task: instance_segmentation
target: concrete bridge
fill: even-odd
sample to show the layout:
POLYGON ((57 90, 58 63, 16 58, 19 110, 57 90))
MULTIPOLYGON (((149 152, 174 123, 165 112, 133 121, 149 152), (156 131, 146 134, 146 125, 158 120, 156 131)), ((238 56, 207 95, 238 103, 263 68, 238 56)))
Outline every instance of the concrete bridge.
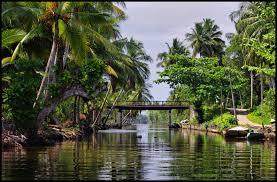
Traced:
POLYGON ((115 105, 111 106, 108 106, 108 108, 113 109, 118 109, 118 110, 120 114, 120 122, 122 122, 123 114, 122 110, 164 110, 168 110, 169 118, 169 125, 171 125, 171 110, 174 109, 189 109, 189 105, 187 101, 122 101, 124 102, 119 102, 115 105))

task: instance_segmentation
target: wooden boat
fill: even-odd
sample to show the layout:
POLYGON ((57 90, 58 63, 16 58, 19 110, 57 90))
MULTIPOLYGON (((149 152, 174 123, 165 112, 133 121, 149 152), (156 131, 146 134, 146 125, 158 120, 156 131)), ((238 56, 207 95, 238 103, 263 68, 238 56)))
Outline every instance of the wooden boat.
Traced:
POLYGON ((178 123, 174 123, 170 125, 169 124, 169 128, 181 128, 181 127, 178 123))
POLYGON ((234 127, 232 128, 227 130, 225 134, 225 137, 244 137, 244 139, 247 135, 249 131, 249 130, 250 129, 246 128, 240 126, 236 126, 238 127, 234 127))

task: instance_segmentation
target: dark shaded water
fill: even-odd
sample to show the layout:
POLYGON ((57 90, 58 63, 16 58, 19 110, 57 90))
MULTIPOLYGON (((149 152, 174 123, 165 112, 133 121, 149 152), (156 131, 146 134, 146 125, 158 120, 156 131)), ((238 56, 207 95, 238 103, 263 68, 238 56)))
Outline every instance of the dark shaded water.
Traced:
POLYGON ((52 147, 37 148, 30 148, 20 151, 16 151, 2 152, 2 179, 7 180, 73 180, 77 179, 82 180, 118 180, 125 179, 148 180, 207 180, 211 179, 218 180, 275 180, 275 143, 265 142, 250 143, 245 140, 239 141, 226 141, 222 136, 214 134, 213 135, 202 132, 185 130, 170 130, 164 126, 150 126, 146 124, 139 124, 125 130, 110 130, 102 131, 92 136, 87 140, 79 142, 67 141, 56 145, 52 147), (141 138, 136 137, 141 134, 141 138))

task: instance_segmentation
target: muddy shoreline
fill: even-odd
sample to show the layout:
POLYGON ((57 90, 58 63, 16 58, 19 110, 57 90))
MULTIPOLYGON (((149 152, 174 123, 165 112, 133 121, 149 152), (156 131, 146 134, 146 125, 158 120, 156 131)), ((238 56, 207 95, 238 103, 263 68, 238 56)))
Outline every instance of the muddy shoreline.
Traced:
MULTIPOLYGON (((32 146, 52 146, 56 144, 57 143, 69 140, 75 141, 76 140, 81 140, 89 136, 93 133, 97 133, 98 130, 103 130, 115 128, 118 129, 123 127, 116 124, 111 124, 113 125, 97 126, 93 127, 95 128, 89 127, 91 126, 81 129, 80 129, 76 127, 64 127, 57 125, 48 125, 48 128, 43 130, 38 131, 37 135, 32 137, 33 138, 27 138, 26 136, 22 135, 17 135, 10 131, 5 130, 3 131, 1 136, 2 144, 2 149, 4 150, 15 149, 21 149, 25 147, 32 146)), ((127 123, 123 126, 128 125, 127 123)))

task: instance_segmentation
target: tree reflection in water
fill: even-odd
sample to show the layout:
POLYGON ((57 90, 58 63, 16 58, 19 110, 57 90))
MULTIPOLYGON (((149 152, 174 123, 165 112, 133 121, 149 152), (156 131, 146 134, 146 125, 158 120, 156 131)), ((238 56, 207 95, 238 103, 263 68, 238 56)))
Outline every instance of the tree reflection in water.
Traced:
POLYGON ((156 124, 156 128, 150 125, 138 124, 134 128, 123 130, 111 130, 103 132, 99 132, 82 141, 66 141, 51 147, 34 147, 21 151, 6 151, 2 152, 2 179, 8 179, 12 180, 21 179, 30 180, 34 179, 53 180, 120 180, 126 179, 132 180, 148 180, 152 179, 159 180, 169 179, 196 180, 260 180, 271 180, 275 179, 275 144, 268 141, 260 142, 248 142, 245 140, 226 140, 220 135, 183 129, 175 130, 170 130, 165 126, 160 126, 156 124), (136 138, 139 134, 143 138, 136 138))

